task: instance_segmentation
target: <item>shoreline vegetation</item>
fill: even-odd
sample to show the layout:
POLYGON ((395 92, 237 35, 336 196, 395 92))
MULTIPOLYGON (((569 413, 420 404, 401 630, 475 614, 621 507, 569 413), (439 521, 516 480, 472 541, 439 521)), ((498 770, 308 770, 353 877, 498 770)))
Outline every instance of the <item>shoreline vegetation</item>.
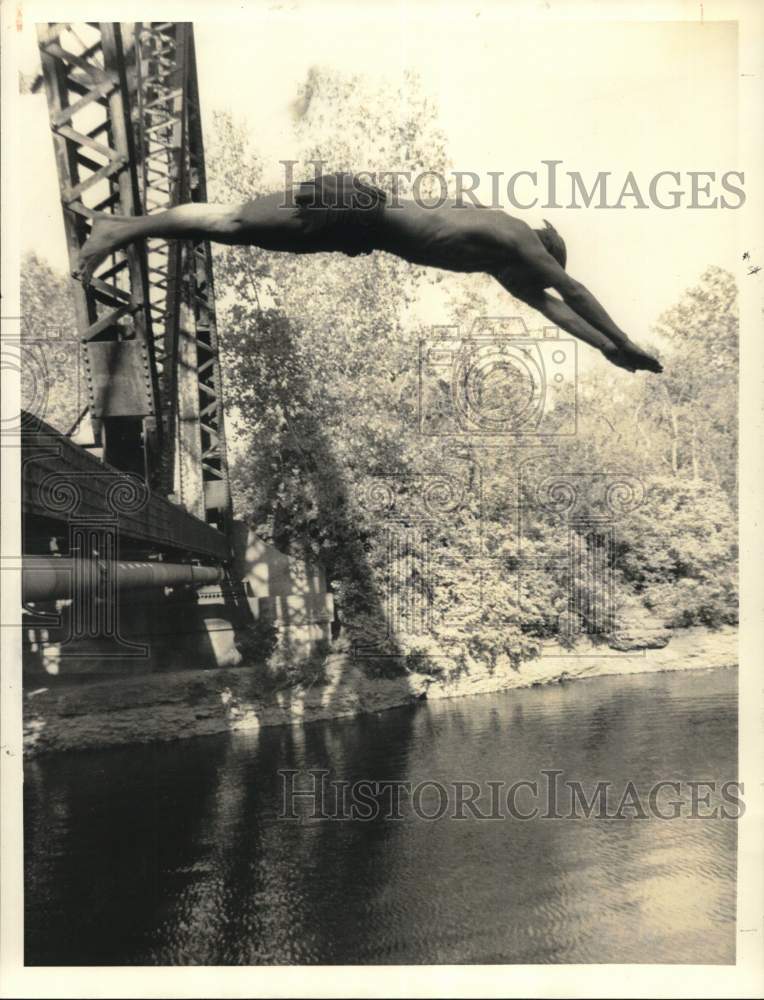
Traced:
POLYGON ((117 677, 81 684, 52 685, 29 690, 24 697, 24 754, 103 748, 136 743, 161 742, 228 732, 253 731, 262 727, 293 725, 380 712, 421 701, 482 695, 594 677, 737 667, 738 662, 737 627, 727 625, 715 630, 696 626, 675 631, 669 643, 658 648, 617 651, 602 646, 579 646, 574 654, 551 644, 544 655, 515 667, 501 658, 493 667, 473 659, 457 677, 412 672, 400 677, 372 677, 345 653, 332 653, 324 659, 321 674, 288 687, 272 688, 264 677, 247 668, 173 672, 131 678, 117 677))

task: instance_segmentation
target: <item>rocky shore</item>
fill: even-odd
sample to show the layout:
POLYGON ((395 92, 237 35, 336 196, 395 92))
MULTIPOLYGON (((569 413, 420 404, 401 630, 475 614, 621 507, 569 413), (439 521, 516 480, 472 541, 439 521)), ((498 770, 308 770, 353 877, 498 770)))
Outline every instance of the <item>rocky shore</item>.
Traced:
POLYGON ((24 694, 24 751, 29 754, 105 747, 113 745, 170 740, 267 726, 298 724, 325 719, 384 711, 423 699, 453 698, 606 675, 733 667, 738 663, 737 628, 727 626, 714 632, 700 627, 675 631, 670 641, 660 648, 619 651, 607 647, 579 646, 573 655, 557 647, 548 647, 541 657, 514 668, 506 661, 491 668, 474 660, 456 677, 412 673, 392 679, 370 677, 344 653, 329 655, 321 680, 270 691, 256 671, 246 668, 166 672, 139 677, 113 677, 81 683, 31 687, 24 694))

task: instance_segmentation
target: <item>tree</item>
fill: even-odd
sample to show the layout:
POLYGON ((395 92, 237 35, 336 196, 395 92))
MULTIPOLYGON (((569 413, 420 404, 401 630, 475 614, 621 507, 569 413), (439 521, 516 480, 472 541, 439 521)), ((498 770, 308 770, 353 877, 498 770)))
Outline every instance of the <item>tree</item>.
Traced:
POLYGON ((656 616, 671 626, 684 627, 698 623, 713 627, 736 622, 738 618, 737 564, 737 534, 734 513, 723 490, 713 483, 694 478, 680 479, 673 477, 655 477, 650 483, 645 502, 629 521, 620 537, 619 567, 624 582, 656 616))
POLYGON ((669 343, 664 373, 646 392, 646 403, 657 417, 656 423, 668 437, 668 447, 665 462, 673 475, 686 474, 697 480, 707 478, 724 489, 736 503, 737 471, 738 326, 737 289, 733 275, 717 267, 710 267, 701 277, 699 285, 689 289, 679 303, 660 317, 655 329, 669 343))
MULTIPOLYGON (((216 255, 227 400, 235 409, 244 439, 233 472, 238 509, 280 546, 301 546, 325 565, 350 634, 390 636, 390 607, 404 608, 411 594, 429 595, 438 610, 428 635, 395 634, 396 649, 415 663, 448 663, 457 670, 470 655, 494 663, 504 654, 514 663, 533 655, 542 639, 557 635, 572 605, 597 624, 596 597, 586 571, 569 563, 569 528, 547 509, 534 509, 532 491, 520 481, 518 455, 484 449, 485 440, 462 434, 457 455, 444 456, 443 439, 417 434, 418 339, 432 334, 416 307, 425 289, 437 287, 442 276, 381 253, 351 260, 341 255, 277 255, 250 248, 229 248, 216 255), (422 490, 438 474, 455 483, 482 477, 482 500, 469 493, 462 507, 422 525, 422 490), (391 523, 399 562, 389 562, 391 523), (390 490, 388 506, 368 502, 390 490), (526 512, 522 532, 516 515, 521 506, 526 512)), ((660 331, 668 347, 665 382, 602 371, 580 386, 577 435, 542 449, 535 459, 539 474, 559 474, 561 470, 629 474, 645 482, 645 509, 617 523, 616 605, 670 618, 676 624, 734 620, 734 575, 714 586, 714 574, 735 562, 729 533, 721 529, 729 508, 718 483, 729 485, 731 406, 716 399, 721 379, 734 390, 736 374, 734 290, 730 277, 712 269, 682 304, 662 318, 660 331), (688 529, 694 517, 715 539, 703 558, 701 541, 688 529), (683 601, 673 617, 665 611, 672 586, 682 586, 683 601), (652 529, 655 518, 662 519, 662 533, 652 529)), ((294 101, 295 128, 303 143, 299 177, 311 175, 310 161, 320 161, 321 171, 358 169, 359 161, 391 187, 391 171, 445 170, 447 154, 434 106, 425 98, 415 77, 407 77, 405 94, 370 86, 366 80, 314 69, 294 101)), ((218 116, 210 184, 221 201, 250 197, 263 189, 261 164, 249 149, 245 132, 226 116, 218 116)), ((478 316, 522 316, 532 331, 539 319, 486 280, 448 277, 451 322, 467 333, 478 316)), ((564 427, 574 419, 574 401, 558 394, 549 422, 564 427)), ((584 512, 597 502, 584 489, 580 501, 584 512)), ((441 386, 446 407, 452 387, 447 376, 441 386)), ((597 545, 596 531, 584 544, 597 545)))
MULTIPOLYGON (((435 446, 401 431, 412 424, 416 409, 418 353, 415 336, 406 315, 421 286, 432 279, 428 273, 385 253, 351 260, 339 254, 306 256, 269 254, 254 248, 229 248, 216 255, 227 402, 235 408, 244 439, 234 469, 234 494, 239 512, 261 526, 261 531, 281 546, 300 546, 325 564, 347 622, 381 618, 386 582, 373 513, 364 507, 363 497, 380 476, 402 477, 438 459, 435 446)), ((416 78, 408 77, 403 105, 398 91, 372 89, 366 81, 314 70, 299 95, 296 128, 304 143, 304 161, 323 158, 325 171, 356 168, 363 149, 363 168, 379 170, 420 169, 423 163, 445 172, 445 155, 433 108, 422 96, 416 78)), ((254 196, 262 190, 262 167, 249 148, 244 131, 227 116, 218 116, 211 156, 210 188, 218 201, 254 196)))

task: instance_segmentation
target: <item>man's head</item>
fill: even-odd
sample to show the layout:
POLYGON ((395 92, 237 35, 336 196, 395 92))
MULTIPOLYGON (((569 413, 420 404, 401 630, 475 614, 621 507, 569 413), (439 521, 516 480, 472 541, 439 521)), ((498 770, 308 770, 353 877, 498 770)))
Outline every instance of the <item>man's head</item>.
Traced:
POLYGON ((547 220, 543 220, 545 224, 544 228, 534 230, 544 246, 547 252, 551 254, 564 270, 566 266, 567 254, 565 242, 557 231, 547 220))

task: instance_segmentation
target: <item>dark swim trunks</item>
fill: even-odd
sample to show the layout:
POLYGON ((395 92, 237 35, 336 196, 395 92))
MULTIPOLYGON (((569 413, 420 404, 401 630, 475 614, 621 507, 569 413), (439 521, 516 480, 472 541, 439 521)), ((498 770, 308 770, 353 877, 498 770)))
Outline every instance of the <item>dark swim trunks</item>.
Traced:
POLYGON ((295 198, 301 215, 308 223, 306 233, 311 236, 318 236, 322 245, 328 251, 338 251, 350 256, 372 253, 375 225, 384 209, 387 196, 384 191, 363 181, 356 175, 348 173, 336 173, 317 177, 313 180, 300 183, 295 198))

